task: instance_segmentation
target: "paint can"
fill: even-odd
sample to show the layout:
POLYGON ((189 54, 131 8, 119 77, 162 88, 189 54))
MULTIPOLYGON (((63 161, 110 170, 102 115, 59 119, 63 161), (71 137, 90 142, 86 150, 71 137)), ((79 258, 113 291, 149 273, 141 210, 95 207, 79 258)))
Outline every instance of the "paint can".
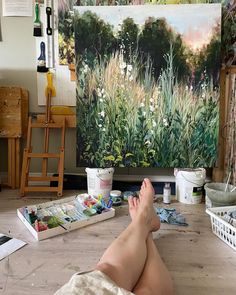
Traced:
POLYGON ((170 183, 165 183, 163 190, 163 203, 166 204, 170 204, 171 202, 171 190, 170 183))
POLYGON ((175 169, 174 173, 176 180, 176 196, 178 201, 182 203, 189 204, 197 204, 201 203, 203 194, 203 187, 205 183, 206 175, 206 170, 203 168, 199 168, 195 169, 175 169))
POLYGON ((85 170, 87 174, 87 184, 88 194, 93 196, 96 197, 101 194, 105 199, 109 198, 110 192, 112 189, 112 184, 113 178, 114 168, 86 168, 85 170))

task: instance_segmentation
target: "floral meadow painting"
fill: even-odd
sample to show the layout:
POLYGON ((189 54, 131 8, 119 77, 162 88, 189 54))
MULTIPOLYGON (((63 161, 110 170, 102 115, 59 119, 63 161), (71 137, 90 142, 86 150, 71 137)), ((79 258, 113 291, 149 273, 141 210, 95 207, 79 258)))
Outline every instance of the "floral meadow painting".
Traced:
POLYGON ((185 4, 183 5, 144 5, 110 6, 78 6, 74 8, 74 29, 77 87, 77 166, 102 167, 213 167, 217 159, 219 124, 219 85, 221 34, 221 4, 185 4))

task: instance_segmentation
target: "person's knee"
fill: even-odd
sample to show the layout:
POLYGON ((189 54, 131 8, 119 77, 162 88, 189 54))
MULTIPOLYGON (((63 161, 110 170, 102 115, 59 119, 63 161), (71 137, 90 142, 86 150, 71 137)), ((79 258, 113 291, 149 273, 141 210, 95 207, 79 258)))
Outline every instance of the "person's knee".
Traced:
POLYGON ((135 288, 133 291, 135 295, 174 295, 173 286, 172 282, 170 285, 164 287, 163 290, 160 287, 160 286, 154 289, 153 286, 149 286, 145 285, 135 288))
POLYGON ((107 263, 98 263, 96 267, 95 268, 95 269, 100 271, 107 275, 114 280, 115 276, 116 278, 117 269, 114 265, 107 263))
POLYGON ((154 291, 148 286, 140 286, 142 287, 135 288, 133 291, 135 295, 153 295, 156 294, 152 292, 154 291))
POLYGON ((113 268, 113 266, 111 264, 107 263, 98 263, 96 267, 94 268, 97 270, 101 270, 99 271, 106 272, 108 270, 112 270, 113 268))

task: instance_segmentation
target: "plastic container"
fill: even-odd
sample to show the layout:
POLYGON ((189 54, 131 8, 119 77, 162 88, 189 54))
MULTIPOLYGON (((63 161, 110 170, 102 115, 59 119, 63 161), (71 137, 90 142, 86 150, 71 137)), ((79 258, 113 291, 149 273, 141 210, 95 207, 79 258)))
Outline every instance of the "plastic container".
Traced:
POLYGON ((206 201, 207 199, 206 206, 208 208, 225 206, 236 205, 236 190, 232 191, 234 187, 235 186, 228 184, 226 188, 226 183, 217 183, 211 182, 213 183, 206 183, 204 187, 206 191, 206 201), (225 193, 225 189, 227 189, 226 191, 225 193))
POLYGON ((86 168, 85 170, 87 174, 87 184, 88 194, 93 196, 96 197, 101 194, 105 199, 109 198, 110 192, 112 189, 112 184, 113 178, 114 168, 103 168, 105 169, 99 168, 86 168))
POLYGON ((200 168, 196 169, 175 169, 174 173, 176 178, 176 196, 178 201, 182 203, 189 204, 197 204, 201 203, 203 194, 203 185, 205 184, 206 174, 206 170, 203 168, 200 168))
POLYGON ((122 192, 119 190, 113 190, 110 192, 110 196, 112 199, 114 207, 115 206, 120 206, 122 203, 122 196, 121 198, 122 192))
POLYGON ((210 215, 211 219, 212 232, 228 245, 236 251, 236 227, 230 224, 226 221, 223 218, 224 215, 234 211, 236 210, 236 206, 231 206, 227 207, 220 207, 210 208, 206 209, 206 213, 210 215))

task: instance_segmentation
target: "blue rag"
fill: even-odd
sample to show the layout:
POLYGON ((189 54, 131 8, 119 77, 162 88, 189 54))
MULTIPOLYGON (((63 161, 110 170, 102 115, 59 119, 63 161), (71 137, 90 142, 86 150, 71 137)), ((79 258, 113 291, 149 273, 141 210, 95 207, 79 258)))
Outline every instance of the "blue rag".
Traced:
POLYGON ((154 208, 156 209, 156 213, 159 215, 160 219, 161 222, 166 223, 172 224, 175 225, 187 226, 188 225, 185 221, 185 217, 180 213, 177 213, 176 209, 172 208, 154 208))

